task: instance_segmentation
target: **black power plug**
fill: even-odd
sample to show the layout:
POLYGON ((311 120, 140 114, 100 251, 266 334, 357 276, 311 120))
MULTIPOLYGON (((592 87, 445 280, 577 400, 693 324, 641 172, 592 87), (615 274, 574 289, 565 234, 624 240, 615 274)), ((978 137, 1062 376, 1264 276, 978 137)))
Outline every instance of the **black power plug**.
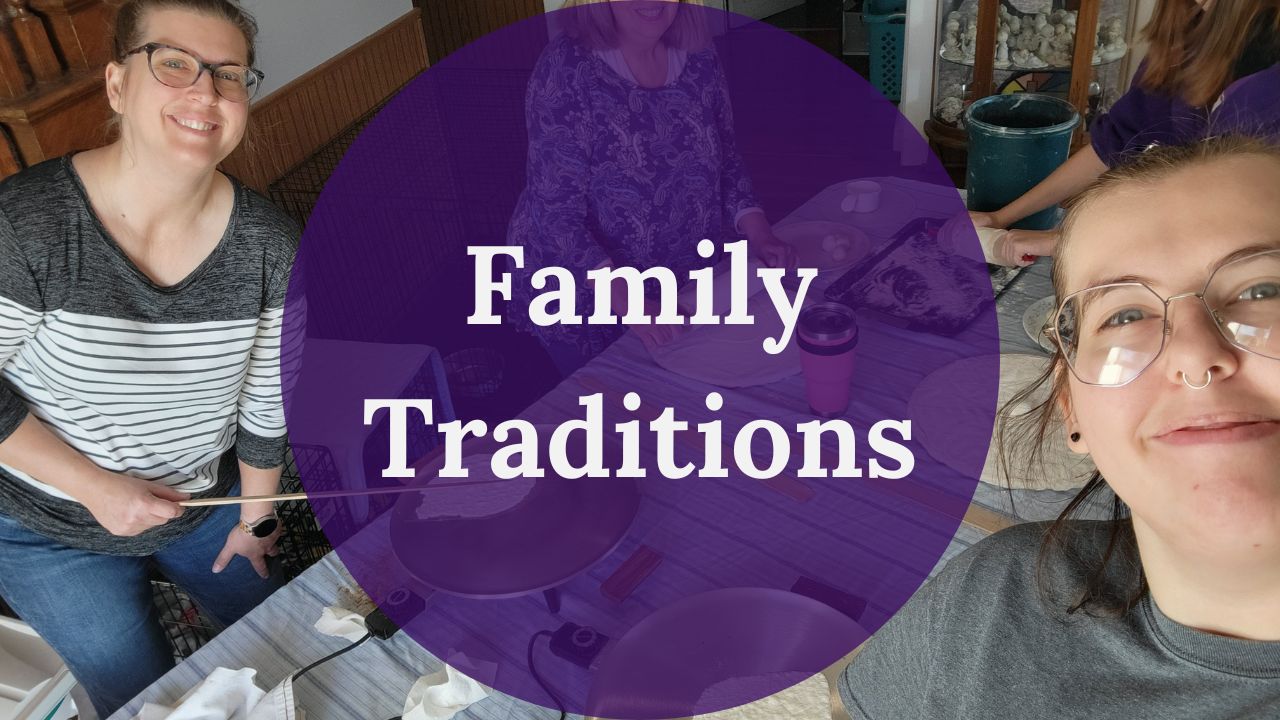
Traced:
POLYGON ((365 617, 365 625, 367 630, 372 636, 381 640, 387 640, 396 634, 400 629, 399 625, 390 619, 380 607, 365 617))
POLYGON ((405 622, 411 621, 425 609, 426 603, 424 599, 404 588, 397 588, 391 592, 380 606, 368 615, 365 619, 366 628, 372 636, 382 640, 389 639, 399 631, 401 626, 390 618, 388 613, 392 612, 405 622))
POLYGON ((609 642, 609 638, 590 627, 580 626, 573 623, 565 623, 552 634, 549 643, 550 650, 559 657, 583 668, 590 668, 591 664, 609 642))

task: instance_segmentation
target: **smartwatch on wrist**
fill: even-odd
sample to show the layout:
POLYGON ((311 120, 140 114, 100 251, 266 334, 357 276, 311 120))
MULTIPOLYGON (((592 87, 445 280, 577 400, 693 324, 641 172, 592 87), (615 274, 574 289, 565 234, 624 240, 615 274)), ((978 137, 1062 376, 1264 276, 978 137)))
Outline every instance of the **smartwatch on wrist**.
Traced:
POLYGON ((273 513, 249 522, 241 519, 239 525, 241 530, 257 538, 266 538, 276 531, 279 526, 279 518, 273 513))

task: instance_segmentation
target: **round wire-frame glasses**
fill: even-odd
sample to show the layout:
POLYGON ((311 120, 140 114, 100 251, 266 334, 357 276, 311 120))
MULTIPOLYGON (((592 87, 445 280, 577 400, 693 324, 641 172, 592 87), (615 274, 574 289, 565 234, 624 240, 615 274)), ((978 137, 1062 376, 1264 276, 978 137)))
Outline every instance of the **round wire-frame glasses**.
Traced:
POLYGON ((1184 298, 1195 298, 1212 319, 1220 335, 1233 347, 1270 359, 1280 360, 1280 314, 1280 248, 1252 253, 1224 263, 1212 272, 1199 292, 1186 292, 1164 298, 1143 282, 1114 282, 1089 287, 1069 294, 1063 298, 1043 329, 1046 336, 1052 339, 1075 377, 1083 384, 1104 387, 1121 387, 1130 383, 1152 366, 1167 346, 1172 330, 1169 320, 1169 306, 1173 301, 1184 298), (1068 306, 1086 294, 1123 288, 1142 289, 1161 304, 1161 325, 1158 345, 1146 360, 1143 366, 1122 379, 1105 382, 1103 377, 1091 379, 1082 375, 1077 366, 1076 347, 1069 346, 1078 330, 1075 326, 1080 320, 1077 313, 1067 317, 1068 306), (1266 327, 1237 321, 1225 315, 1223 309, 1213 307, 1207 297, 1216 279, 1227 276, 1230 270, 1266 258, 1276 260, 1276 271, 1257 278, 1249 276, 1240 284, 1253 288, 1259 281, 1273 286, 1269 291, 1275 294, 1253 302, 1268 302, 1271 309, 1267 318, 1272 323, 1266 327), (1261 349, 1265 343, 1269 352, 1261 349))

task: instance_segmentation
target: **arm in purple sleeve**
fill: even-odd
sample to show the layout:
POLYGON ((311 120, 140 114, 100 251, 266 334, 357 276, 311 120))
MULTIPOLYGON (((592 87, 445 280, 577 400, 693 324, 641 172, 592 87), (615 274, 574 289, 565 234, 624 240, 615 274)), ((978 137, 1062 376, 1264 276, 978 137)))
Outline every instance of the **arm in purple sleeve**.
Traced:
POLYGON ((1171 96, 1146 90, 1140 85, 1145 68, 1145 61, 1135 74, 1131 87, 1106 113, 1098 117, 1091 130, 1091 143, 1099 158, 1109 167, 1115 166, 1127 155, 1140 151, 1152 143, 1170 144, 1185 140, 1177 132, 1176 114, 1189 115, 1197 111, 1171 96))
POLYGON ((763 213, 755 197, 753 185, 737 147, 731 100, 727 81, 720 63, 712 55, 713 74, 715 93, 712 97, 715 104, 716 124, 720 139, 722 157, 721 172, 721 183, 725 201, 724 205, 726 226, 738 231, 742 217, 750 213, 763 213))

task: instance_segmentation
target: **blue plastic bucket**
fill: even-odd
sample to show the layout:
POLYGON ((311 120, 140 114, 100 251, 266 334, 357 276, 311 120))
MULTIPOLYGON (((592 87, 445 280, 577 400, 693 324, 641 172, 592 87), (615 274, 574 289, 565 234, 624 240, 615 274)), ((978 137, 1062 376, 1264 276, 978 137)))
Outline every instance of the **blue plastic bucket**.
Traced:
MULTIPOLYGON (((1021 196, 1049 175, 1068 158, 1072 133, 1081 118, 1071 104, 1057 97, 1034 93, 1013 93, 986 97, 975 102, 966 110, 965 119, 968 135, 967 193, 968 209, 976 211, 995 211, 1021 196)), ((1011 226, 1026 229, 1050 229, 1058 223, 1059 208, 1055 206, 1036 213, 1011 226)))

